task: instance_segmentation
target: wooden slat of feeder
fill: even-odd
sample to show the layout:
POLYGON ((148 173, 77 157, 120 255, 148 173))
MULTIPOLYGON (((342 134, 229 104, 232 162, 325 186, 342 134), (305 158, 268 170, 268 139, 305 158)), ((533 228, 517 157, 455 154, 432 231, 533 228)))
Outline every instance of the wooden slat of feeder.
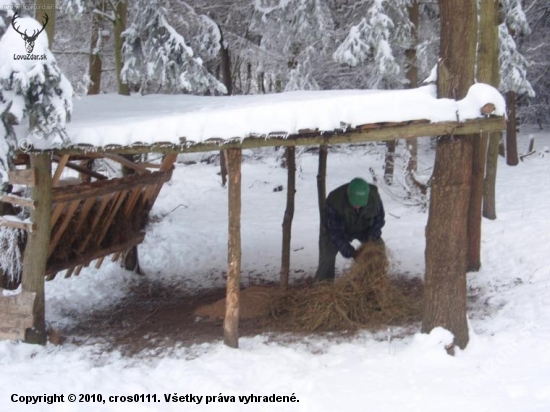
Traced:
MULTIPOLYGON (((108 177, 92 170, 88 169, 87 168, 80 165, 75 164, 71 162, 67 162, 65 166, 66 167, 84 174, 86 174, 99 180, 106 180, 109 178, 108 177)), ((52 155, 52 160, 56 161, 57 162, 61 161, 61 157, 56 155, 54 155, 53 157, 52 155)))
POLYGON ((95 241, 96 245, 100 245, 102 242, 115 216, 123 202, 129 192, 127 189, 119 193, 114 206, 111 210, 106 220, 102 222, 102 228, 99 237, 95 241))
POLYGON ((145 233, 139 233, 132 239, 126 242, 108 247, 108 248, 97 250, 80 255, 76 258, 69 262, 63 262, 54 264, 47 268, 46 275, 64 270, 72 267, 76 267, 75 275, 81 271, 81 266, 86 263, 96 259, 129 249, 141 243, 145 237, 145 233))
POLYGON ((71 277, 75 269, 74 265, 73 267, 67 269, 65 276, 65 278, 67 278, 71 277))
POLYGON ((55 249, 61 238, 67 228, 69 223, 72 219, 76 210, 80 203, 79 199, 70 203, 66 213, 64 216, 64 219, 61 224, 57 230, 53 235, 51 239, 49 248, 48 253, 48 257, 50 257, 55 249))
POLYGON ((111 260, 112 262, 116 262, 119 259, 122 252, 118 252, 114 254, 113 253, 111 260))
MULTIPOLYGON (((158 195, 163 186, 164 182, 160 182, 160 183, 150 187, 145 190, 144 195, 144 202, 145 200, 149 201, 151 208, 158 195)), ((160 169, 162 171, 167 172, 171 170, 174 164, 177 159, 177 154, 167 154, 165 156, 160 169)))
POLYGON ((126 215, 130 215, 140 195, 144 189, 140 186, 130 191, 131 194, 128 202, 126 203, 125 210, 124 210, 126 215))
POLYGON ((135 174, 126 176, 122 178, 103 181, 98 181, 90 183, 85 183, 77 186, 67 187, 61 187, 53 189, 53 197, 52 202, 55 204, 67 202, 79 199, 82 200, 91 197, 97 197, 133 188, 136 184, 145 185, 162 182, 170 180, 172 174, 172 170, 168 170, 142 175, 135 174))
POLYGON ((90 241, 95 232, 96 228, 98 224, 102 218, 107 205, 113 196, 109 195, 105 195, 102 199, 98 210, 95 215, 91 225, 86 236, 86 237, 80 246, 77 251, 79 253, 83 253, 90 241))
POLYGON ((45 280, 48 281, 54 280, 57 274, 57 273, 57 272, 50 275, 45 276, 45 280))
POLYGON ((52 213, 50 220, 50 227, 53 228, 57 222, 63 211, 66 207, 67 205, 66 203, 62 203, 55 206, 52 213))
POLYGON ((35 186, 37 177, 35 169, 31 168, 30 169, 16 170, 9 171, 9 183, 16 185, 35 186))
POLYGON ((80 273, 83 267, 83 265, 78 265, 80 266, 77 266, 75 271, 74 274, 75 276, 79 276, 80 273))
POLYGON ((105 257, 100 257, 102 258, 97 259, 95 266, 96 269, 99 269, 101 266, 103 262, 105 257))
POLYGON ((35 204, 33 200, 29 198, 20 197, 15 195, 5 195, 1 197, 0 196, 0 201, 7 203, 13 204, 19 206, 33 208, 35 207, 35 204))
POLYGON ((37 294, 33 292, 23 291, 19 294, 14 296, 4 296, 0 288, 0 339, 24 339, 25 329, 33 326, 34 322, 34 318, 33 309, 37 294))
POLYGON ((81 229, 91 209, 97 200, 93 198, 88 198, 84 203, 80 211, 79 217, 76 225, 74 230, 78 233, 81 229))
POLYGON ((53 187, 58 186, 59 181, 61 177, 63 171, 69 159, 69 155, 62 155, 60 159, 54 175, 52 179, 52 185, 53 187))

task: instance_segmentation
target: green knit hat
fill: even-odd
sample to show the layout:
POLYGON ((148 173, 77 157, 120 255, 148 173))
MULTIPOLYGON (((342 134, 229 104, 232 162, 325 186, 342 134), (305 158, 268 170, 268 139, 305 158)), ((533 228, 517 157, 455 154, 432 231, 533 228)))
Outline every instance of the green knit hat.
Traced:
POLYGON ((363 179, 359 178, 355 178, 348 184, 348 195, 349 201, 352 206, 357 206, 361 207, 365 206, 368 202, 370 189, 369 184, 363 179))

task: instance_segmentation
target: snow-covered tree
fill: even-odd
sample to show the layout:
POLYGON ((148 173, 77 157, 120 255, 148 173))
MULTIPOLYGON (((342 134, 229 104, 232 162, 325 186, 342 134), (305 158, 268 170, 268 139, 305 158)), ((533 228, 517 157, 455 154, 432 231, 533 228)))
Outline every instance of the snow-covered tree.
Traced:
POLYGON ((315 89, 319 88, 318 84, 313 73, 314 66, 318 65, 327 50, 333 42, 331 35, 334 29, 334 22, 328 0, 254 0, 254 13, 250 27, 251 32, 258 36, 260 49, 266 52, 262 55, 261 66, 268 74, 275 74, 282 83, 280 89, 288 90, 309 89, 315 89))
MULTIPOLYGON (((68 120, 72 107, 72 87, 59 68, 54 57, 48 48, 48 39, 46 33, 41 33, 36 39, 33 54, 38 56, 37 60, 27 60, 25 45, 19 34, 10 26, 0 41, 0 114, 2 121, 0 129, 0 175, 3 190, 7 182, 7 172, 10 168, 14 151, 17 146, 16 138, 13 128, 14 124, 23 124, 25 120, 29 118, 29 137, 39 140, 47 140, 48 145, 60 144, 66 140, 65 125, 68 120), (22 56, 16 60, 14 56, 22 56)), ((18 27, 23 27, 29 32, 42 29, 42 25, 32 18, 19 18, 18 27)))
POLYGON ((500 90, 504 92, 512 91, 518 94, 526 93, 531 96, 534 96, 534 91, 527 77, 527 69, 529 64, 525 58, 518 49, 514 36, 529 35, 530 29, 526 17, 522 9, 521 0, 501 0, 505 14, 505 20, 499 27, 499 50, 500 48, 499 62, 501 70, 500 90))
POLYGON ((406 83, 405 74, 403 69, 404 53, 408 47, 410 40, 411 27, 406 8, 410 4, 410 0, 371 0, 365 15, 358 24, 351 27, 347 36, 334 53, 333 57, 335 61, 354 67, 360 65, 364 65, 364 70, 368 75, 368 88, 398 87, 406 83))
MULTIPOLYGON (((140 11, 135 20, 123 34, 125 40, 123 48, 123 54, 124 66, 122 70, 123 79, 129 83, 139 85, 142 92, 151 84, 156 84, 160 88, 164 87, 174 90, 203 93, 208 92, 214 92, 225 93, 225 86, 209 73, 204 66, 202 58, 198 57, 189 43, 168 21, 168 2, 164 0, 140 1, 140 11)), ((203 23, 200 44, 204 53, 216 53, 216 40, 219 48, 219 31, 216 26, 211 20, 205 16, 196 18, 203 23)))

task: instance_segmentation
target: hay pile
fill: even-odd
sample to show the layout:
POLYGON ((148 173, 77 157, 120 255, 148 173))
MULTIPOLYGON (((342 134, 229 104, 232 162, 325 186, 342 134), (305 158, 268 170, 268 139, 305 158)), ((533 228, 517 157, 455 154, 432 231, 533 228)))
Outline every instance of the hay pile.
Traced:
POLYGON ((306 289, 291 289, 277 297, 273 304, 276 322, 292 329, 306 332, 351 329, 367 326, 372 327, 409 321, 417 318, 420 311, 420 301, 418 296, 406 296, 392 284, 388 276, 389 262, 383 242, 368 242, 362 246, 353 265, 347 273, 340 277, 333 283, 325 282, 316 284, 306 289))

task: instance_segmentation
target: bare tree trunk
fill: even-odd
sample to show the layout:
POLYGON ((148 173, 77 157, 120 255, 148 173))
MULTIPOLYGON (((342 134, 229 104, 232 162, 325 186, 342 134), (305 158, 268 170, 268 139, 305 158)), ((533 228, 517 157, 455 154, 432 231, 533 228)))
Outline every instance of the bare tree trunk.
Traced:
POLYGON ((222 81, 225 86, 227 90, 227 95, 232 95, 233 87, 232 81, 231 66, 231 60, 228 46, 224 39, 222 28, 218 25, 220 33, 220 62, 222 81))
POLYGON ((501 138, 501 133, 492 133, 489 138, 489 142, 487 154, 487 163, 483 191, 483 209, 482 216, 493 221, 497 218, 496 209, 496 183, 499 149, 501 138))
POLYGON ((44 285, 50 239, 50 224, 52 197, 51 160, 49 154, 40 154, 38 155, 30 155, 31 167, 36 170, 37 182, 33 187, 31 196, 36 205, 31 212, 31 220, 36 226, 35 230, 29 233, 24 255, 22 279, 22 290, 37 293, 33 311, 34 319, 33 329, 26 329, 25 339, 26 343, 46 344, 45 315, 45 294, 44 285))
POLYGON ((319 148, 319 161, 317 179, 318 204, 319 208, 320 220, 320 233, 319 242, 323 233, 325 224, 325 215, 324 208, 325 210, 326 188, 326 176, 328 153, 328 147, 325 145, 321 145, 319 148))
MULTIPOLYGON (((102 61, 101 53, 102 53, 101 47, 102 43, 103 21, 103 17, 97 13, 93 13, 92 20, 89 63, 89 67, 88 69, 90 80, 89 86, 87 94, 90 95, 95 95, 100 93, 101 89, 102 61)), ((101 10, 105 9, 104 4, 104 0, 96 1, 97 8, 101 10)))
POLYGON ((229 215, 228 216, 228 265, 227 280, 226 303, 224 325, 224 344, 233 348, 238 348, 239 328, 239 305, 241 266, 241 230, 240 226, 241 212, 241 167, 242 153, 241 149, 229 149, 226 153, 228 164, 229 179, 228 202, 229 215))
MULTIPOLYGON (((414 88, 418 87, 418 68, 417 63, 416 48, 418 44, 418 29, 420 21, 419 18, 419 4, 418 0, 413 0, 408 8, 409 19, 413 25, 411 35, 411 43, 410 48, 406 51, 407 63, 407 78, 409 82, 409 88, 414 88)), ((410 154, 409 162, 407 166, 407 172, 411 175, 417 170, 418 152, 418 139, 416 138, 406 139, 406 148, 410 154)))
POLYGON ((386 142, 386 154, 385 159, 384 176, 384 180, 386 184, 391 185, 393 182, 394 169, 394 165, 396 145, 396 140, 390 140, 386 142))
MULTIPOLYGON (((470 201, 468 223, 468 271, 478 271, 481 266, 481 233, 482 207, 485 173, 487 158, 487 148, 489 137, 489 133, 482 133, 481 137, 473 139, 472 189, 470 201)), ((481 0, 481 8, 479 12, 480 20, 477 66, 477 81, 489 84, 495 87, 499 85, 498 44, 498 1, 492 0, 481 0)))
MULTIPOLYGON (((124 252, 122 259, 122 265, 125 269, 135 273, 141 276, 143 273, 139 264, 139 255, 137 246, 133 246, 132 248, 124 252)), ((130 175, 135 173, 134 169, 122 165, 122 175, 125 176, 130 175)), ((138 155, 124 155, 122 156, 131 161, 135 161, 138 155)))
POLYGON ((39 22, 43 23, 45 20, 45 14, 49 15, 48 16, 48 21, 45 30, 47 34, 48 38, 48 44, 51 51, 54 43, 55 28, 56 20, 56 0, 36 0, 35 3, 36 7, 35 12, 35 19, 39 22))
MULTIPOLYGON (((464 348, 468 344, 469 336, 466 314, 467 229, 469 205, 471 190, 472 162, 472 136, 460 137, 447 136, 438 138, 434 171, 432 178, 429 215, 426 231, 426 266, 422 332, 427 333, 440 325, 454 334, 454 345, 464 348)), ((474 81, 474 73, 477 38, 477 11, 476 0, 439 0, 441 20, 441 58, 438 65, 438 96, 457 99, 463 98, 474 81)))
POLYGON ((506 155, 507 165, 516 166, 519 162, 519 158, 517 146, 517 121, 516 117, 517 95, 514 91, 508 91, 506 94, 507 121, 506 134, 506 155))
POLYGON ((129 85, 123 82, 121 75, 123 65, 122 54, 122 49, 124 42, 122 35, 123 31, 126 29, 127 9, 127 4, 126 0, 119 0, 116 4, 114 30, 115 54, 115 64, 118 87, 118 94, 123 95, 130 95, 129 85))
POLYGON ((282 241, 282 258, 280 280, 280 286, 284 289, 288 287, 289 280, 290 258, 290 248, 291 240, 292 224, 294 213, 296 185, 296 173, 295 146, 288 146, 286 149, 286 163, 288 171, 287 190, 287 199, 286 208, 282 225, 283 234, 282 241))

